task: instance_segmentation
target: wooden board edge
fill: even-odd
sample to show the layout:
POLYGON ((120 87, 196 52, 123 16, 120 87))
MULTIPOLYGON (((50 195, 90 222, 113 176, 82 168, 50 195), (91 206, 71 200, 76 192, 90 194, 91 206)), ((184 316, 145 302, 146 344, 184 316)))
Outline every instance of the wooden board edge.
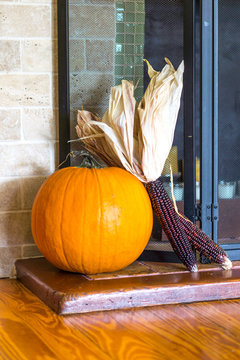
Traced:
POLYGON ((35 276, 30 272, 25 270, 24 266, 22 266, 22 260, 16 260, 15 264, 16 268, 16 274, 17 280, 18 280, 24 285, 41 300, 48 306, 58 314, 60 314, 62 310, 61 309, 61 303, 64 296, 64 294, 53 289, 49 287, 43 282, 35 276))
POLYGON ((115 292, 108 294, 97 294, 89 295, 76 299, 67 299, 63 298, 61 306, 59 310, 59 315, 67 315, 79 313, 87 313, 99 311, 105 311, 143 307, 158 306, 162 305, 179 304, 207 301, 223 300, 240 298, 240 282, 225 282, 223 283, 219 283, 211 284, 211 290, 208 284, 192 285, 188 285, 180 287, 158 287, 150 289, 139 289, 120 292, 115 292))

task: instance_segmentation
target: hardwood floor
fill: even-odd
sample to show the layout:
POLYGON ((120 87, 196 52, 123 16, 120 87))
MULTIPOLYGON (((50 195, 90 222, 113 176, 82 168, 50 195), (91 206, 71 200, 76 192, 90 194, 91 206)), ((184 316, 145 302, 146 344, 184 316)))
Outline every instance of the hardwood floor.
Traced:
POLYGON ((99 312, 94 313, 68 316, 61 316, 57 315, 45 305, 19 282, 15 280, 4 280, 0 281, 0 359, 35 360, 65 359, 102 360, 108 359, 119 360, 218 360, 235 360, 240 359, 240 300, 234 300, 177 305, 166 305, 154 307, 117 311, 99 312))

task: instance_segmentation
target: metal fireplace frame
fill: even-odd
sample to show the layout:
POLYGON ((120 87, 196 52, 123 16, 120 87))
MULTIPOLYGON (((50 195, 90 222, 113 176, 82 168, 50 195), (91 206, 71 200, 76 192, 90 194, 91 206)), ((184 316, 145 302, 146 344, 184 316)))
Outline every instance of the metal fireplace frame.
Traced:
MULTIPOLYGON (((201 229, 217 243, 218 223, 218 211, 219 207, 218 200, 218 0, 183 0, 184 8, 184 59, 185 63, 184 84, 184 208, 185 215, 193 222, 200 221, 201 229), (196 179, 195 175, 196 137, 196 86, 199 86, 196 82, 196 19, 198 15, 200 19, 199 30, 200 34, 200 78, 200 132, 201 154, 201 177, 200 186, 201 192, 200 203, 196 203, 196 179)), ((59 101, 59 163, 63 162, 62 167, 70 166, 70 161, 67 155, 70 151, 70 145, 68 141, 70 137, 69 68, 69 31, 68 0, 58 0, 58 71, 59 101)), ((228 253, 231 259, 236 260, 240 259, 240 244, 226 244, 221 245, 228 253)), ((149 259, 159 259, 159 251, 149 250, 149 259)), ((166 261, 170 261, 172 255, 166 251, 166 261)))

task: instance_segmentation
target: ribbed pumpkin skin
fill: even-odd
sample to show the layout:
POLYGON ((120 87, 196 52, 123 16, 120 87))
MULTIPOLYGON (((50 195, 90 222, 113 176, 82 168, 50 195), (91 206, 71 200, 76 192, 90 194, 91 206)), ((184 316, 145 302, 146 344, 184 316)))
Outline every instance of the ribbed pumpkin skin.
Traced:
POLYGON ((90 169, 86 168, 68 167, 56 172, 49 177, 41 187, 35 199, 32 210, 32 231, 34 239, 41 253, 55 266, 64 270, 89 274, 113 271, 121 269, 133 262, 143 251, 150 237, 153 223, 152 207, 147 193, 142 183, 127 171, 117 168, 90 169))

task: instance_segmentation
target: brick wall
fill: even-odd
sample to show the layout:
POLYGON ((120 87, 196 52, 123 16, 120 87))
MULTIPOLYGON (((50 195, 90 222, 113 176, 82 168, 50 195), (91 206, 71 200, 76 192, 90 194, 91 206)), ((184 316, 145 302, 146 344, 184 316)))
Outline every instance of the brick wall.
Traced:
POLYGON ((56 0, 1 0, 0 9, 0 277, 6 277, 11 275, 13 264, 16 258, 35 256, 39 254, 31 236, 30 222, 32 201, 44 178, 54 171, 56 162, 57 128, 57 41, 56 18, 56 0))

